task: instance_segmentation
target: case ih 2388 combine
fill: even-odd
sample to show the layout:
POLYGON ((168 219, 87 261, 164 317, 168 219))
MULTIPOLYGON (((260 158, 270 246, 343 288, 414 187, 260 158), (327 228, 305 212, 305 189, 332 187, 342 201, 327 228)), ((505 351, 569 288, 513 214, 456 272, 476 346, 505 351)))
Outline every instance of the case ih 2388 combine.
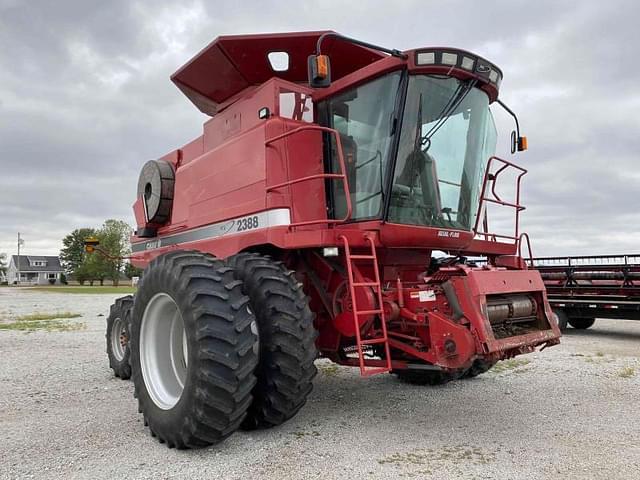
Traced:
MULTIPOLYGON (((489 106, 497 101, 502 74, 496 66, 473 53, 449 48, 421 48, 403 52, 385 49, 327 32, 219 37, 173 75, 172 80, 201 111, 211 116, 200 137, 142 168, 134 210, 138 226, 132 241, 132 263, 146 268, 135 297, 117 300, 109 318, 107 341, 112 366, 119 377, 132 375, 139 407, 152 433, 171 447, 199 447, 221 441, 240 427, 255 428, 279 425, 299 412, 311 390, 317 356, 359 368, 363 376, 390 372, 411 383, 437 384, 485 372, 498 360, 559 343, 559 333, 538 271, 528 270, 519 252, 523 237, 518 231, 521 167, 493 156, 497 134, 489 106), (503 236, 487 231, 486 204, 500 204, 514 210, 515 231, 503 236), (502 171, 516 172, 516 201, 504 201, 495 190, 502 171), (484 255, 489 261, 480 268, 465 260, 465 255, 484 255), (435 249, 451 254, 443 261, 431 257, 435 249)), ((512 133, 513 151, 526 149, 526 138, 512 133)))

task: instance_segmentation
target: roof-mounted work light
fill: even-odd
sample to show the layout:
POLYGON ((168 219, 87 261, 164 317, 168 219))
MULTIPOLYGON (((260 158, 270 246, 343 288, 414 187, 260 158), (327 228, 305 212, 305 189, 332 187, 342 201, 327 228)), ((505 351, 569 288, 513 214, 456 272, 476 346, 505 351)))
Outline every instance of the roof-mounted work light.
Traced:
POLYGON ((498 67, 484 59, 473 54, 465 51, 446 49, 430 49, 416 52, 415 62, 417 66, 441 66, 453 68, 459 68, 471 73, 480 80, 492 84, 498 89, 502 80, 502 72, 498 67))

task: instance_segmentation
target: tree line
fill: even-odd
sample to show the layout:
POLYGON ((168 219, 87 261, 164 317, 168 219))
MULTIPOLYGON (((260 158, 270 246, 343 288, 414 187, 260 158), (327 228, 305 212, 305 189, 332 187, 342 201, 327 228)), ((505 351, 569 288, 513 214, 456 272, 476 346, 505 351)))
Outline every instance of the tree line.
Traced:
POLYGON ((60 253, 60 260, 66 273, 82 285, 87 282, 91 285, 98 281, 102 286, 106 279, 111 280, 114 286, 118 286, 122 273, 129 278, 139 275, 141 271, 123 258, 130 255, 130 237, 133 229, 125 222, 120 220, 110 219, 97 229, 87 227, 76 229, 67 235, 62 241, 63 247, 60 253), (89 254, 85 252, 84 240, 89 237, 96 237, 100 243, 100 249, 107 253, 108 257, 98 252, 89 254))

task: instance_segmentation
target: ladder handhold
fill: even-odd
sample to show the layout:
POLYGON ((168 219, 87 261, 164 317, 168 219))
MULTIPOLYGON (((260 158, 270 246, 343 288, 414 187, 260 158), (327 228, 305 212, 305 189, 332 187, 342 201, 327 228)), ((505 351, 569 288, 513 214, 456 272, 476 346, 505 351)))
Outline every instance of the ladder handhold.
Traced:
POLYGON ((378 287, 378 284, 375 282, 359 282, 357 283, 353 283, 353 286, 356 287, 378 287))
POLYGON ((354 309, 354 314, 357 315, 382 315, 383 313, 383 311, 379 309, 370 310, 366 310, 358 311, 354 309))
POLYGON ((371 255, 350 255, 351 260, 371 260, 376 259, 376 257, 371 255))
POLYGON ((372 345, 384 343, 387 341, 387 337, 379 337, 381 338, 368 339, 361 341, 362 346, 363 345, 372 345))

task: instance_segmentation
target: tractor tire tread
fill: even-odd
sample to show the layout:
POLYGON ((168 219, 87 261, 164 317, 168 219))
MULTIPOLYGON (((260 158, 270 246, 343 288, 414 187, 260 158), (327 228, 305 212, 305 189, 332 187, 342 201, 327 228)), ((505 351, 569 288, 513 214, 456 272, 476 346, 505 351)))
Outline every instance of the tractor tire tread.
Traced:
POLYGON ((236 277, 243 282, 244 291, 250 298, 250 304, 256 316, 258 324, 260 349, 260 363, 256 371, 257 381, 253 394, 254 399, 242 427, 249 430, 277 426, 291 418, 303 407, 312 388, 312 382, 317 372, 314 362, 317 356, 315 342, 317 334, 314 324, 314 316, 308 305, 308 300, 292 271, 286 269, 282 263, 265 256, 254 253, 240 253, 230 258, 228 263, 234 267, 236 277))
POLYGON ((476 359, 473 363, 471 367, 463 374, 462 378, 473 378, 485 373, 489 371, 498 362, 494 361, 488 361, 480 359, 476 359))
POLYGON ((129 344, 124 349, 124 357, 119 361, 112 350, 111 338, 113 325, 116 318, 120 318, 124 323, 128 333, 130 336, 130 322, 131 312, 134 302, 133 295, 128 295, 117 299, 111 306, 109 315, 106 321, 106 351, 109 361, 109 366, 113 371, 115 376, 127 381, 131 377, 130 350, 129 344))
POLYGON ((254 348, 257 339, 251 328, 254 317, 248 309, 248 298, 234 278, 232 269, 211 255, 196 251, 177 251, 162 255, 150 263, 140 283, 133 316, 132 358, 135 393, 144 421, 153 436, 170 448, 198 448, 221 442, 239 428, 252 401, 251 393, 256 383, 254 372, 258 361, 254 348), (189 360, 197 363, 197 367, 190 367, 182 396, 172 410, 179 409, 175 415, 165 418, 147 394, 139 360, 139 336, 146 297, 157 291, 179 292, 174 301, 178 304, 185 323, 194 334, 188 338, 189 351, 194 350, 189 360))

